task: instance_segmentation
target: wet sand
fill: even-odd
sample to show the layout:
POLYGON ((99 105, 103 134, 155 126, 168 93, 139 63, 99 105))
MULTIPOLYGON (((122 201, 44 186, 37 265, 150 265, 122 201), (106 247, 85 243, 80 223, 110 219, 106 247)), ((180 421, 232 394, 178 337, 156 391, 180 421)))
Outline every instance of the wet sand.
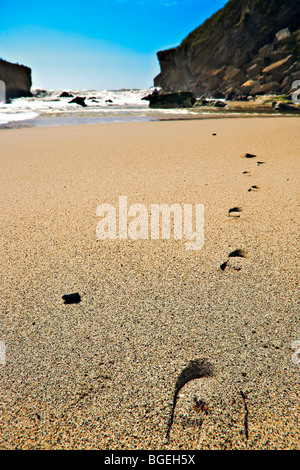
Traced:
POLYGON ((0 252, 1 256, 0 339, 6 346, 6 363, 0 365, 0 449, 299 449, 300 386, 300 364, 293 362, 292 342, 300 339, 298 295, 299 269, 298 257, 299 211, 299 121, 297 117, 246 118, 93 125, 2 130, 0 134, 1 224, 0 252), (119 195, 127 196, 129 204, 205 204, 205 241, 202 250, 186 251, 185 240, 98 240, 96 208, 104 202, 118 206, 119 195), (66 305, 61 296, 79 292, 81 303, 66 305), (256 157, 242 157, 247 152, 256 157))

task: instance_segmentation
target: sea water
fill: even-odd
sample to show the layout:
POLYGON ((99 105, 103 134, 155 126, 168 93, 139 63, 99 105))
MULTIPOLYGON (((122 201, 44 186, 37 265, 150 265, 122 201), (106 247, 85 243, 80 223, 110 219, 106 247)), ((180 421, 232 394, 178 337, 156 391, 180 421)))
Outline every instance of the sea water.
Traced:
POLYGON ((117 122, 134 122, 167 119, 181 119, 203 117, 211 117, 235 115, 225 108, 217 108, 159 109, 150 109, 148 101, 142 99, 153 92, 154 88, 146 89, 96 90, 32 90, 33 97, 11 99, 9 103, 0 102, 0 128, 56 126, 78 124, 91 124, 117 122), (76 96, 85 97, 85 107, 69 102, 76 96), (66 91, 73 97, 61 97, 62 91, 66 91))

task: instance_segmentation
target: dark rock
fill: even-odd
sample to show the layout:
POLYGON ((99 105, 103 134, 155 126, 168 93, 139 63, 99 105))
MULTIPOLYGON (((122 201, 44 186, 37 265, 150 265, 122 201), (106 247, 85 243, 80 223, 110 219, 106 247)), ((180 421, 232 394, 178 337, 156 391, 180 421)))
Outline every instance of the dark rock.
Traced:
POLYGON ((75 103, 84 107, 86 107, 87 106, 85 102, 85 97, 82 97, 78 96, 76 97, 70 101, 68 102, 71 103, 75 103))
POLYGON ((297 71, 297 67, 296 66, 297 62, 294 62, 292 65, 285 70, 285 75, 289 75, 297 71))
POLYGON ((4 82, 6 91, 6 100, 9 100, 10 98, 27 97, 32 97, 31 88, 32 83, 31 78, 31 69, 23 65, 16 64, 8 62, 4 60, 0 59, 0 80, 4 82))
POLYGON ((198 107, 207 106, 209 103, 210 102, 206 99, 199 98, 201 99, 196 99, 195 103, 194 103, 193 107, 198 107))
POLYGON ((277 51, 273 51, 270 55, 269 58, 271 61, 272 62, 276 62, 281 60, 285 58, 288 54, 286 50, 275 50, 277 51))
POLYGON ((61 97, 66 97, 70 98, 68 97, 73 97, 74 95, 69 93, 69 92, 64 91, 58 96, 61 97))
POLYGON ((225 102, 224 101, 216 100, 217 101, 213 101, 212 106, 215 107, 222 107, 222 108, 227 106, 225 102))
POLYGON ((263 78, 265 84, 270 84, 268 83, 276 82, 281 83, 285 75, 285 74, 277 72, 275 72, 271 75, 264 75, 263 78))
POLYGON ((247 80, 247 77, 245 73, 240 69, 236 67, 230 66, 226 69, 223 79, 225 82, 229 82, 229 84, 241 85, 243 83, 247 80))
POLYGON ((235 89, 234 87, 230 87, 226 89, 225 96, 225 100, 227 101, 232 100, 235 95, 235 89))
POLYGON ((252 78, 259 76, 261 72, 262 69, 257 63, 252 65, 247 69, 247 74, 252 78))
POLYGON ((266 66, 266 60, 264 58, 258 57, 254 57, 256 58, 252 59, 249 65, 251 66, 254 65, 258 65, 261 69, 265 67, 263 66, 266 66))
POLYGON ((258 51, 258 56, 262 58, 268 58, 270 54, 274 51, 274 45, 272 44, 268 44, 264 46, 258 51))
POLYGON ((279 1, 275 0, 232 0, 187 36, 178 47, 157 53, 162 72, 154 79, 154 85, 175 92, 179 90, 189 90, 197 96, 202 95, 216 97, 216 92, 221 93, 227 98, 233 99, 238 94, 236 90, 250 78, 259 78, 261 69, 271 66, 264 74, 271 76, 276 73, 281 73, 274 78, 267 78, 269 83, 283 81, 283 75, 290 66, 300 58, 300 36, 297 32, 300 28, 300 0, 279 1), (281 64, 277 63, 286 58, 287 62, 281 64), (256 67, 247 72, 255 63, 256 67), (275 70, 271 62, 276 62, 275 70), (290 33, 283 31, 288 27, 290 33), (285 49, 286 55, 282 57, 285 49))
POLYGON ((300 70, 297 71, 291 74, 292 79, 293 81, 300 80, 300 70))
POLYGON ((256 155, 254 154, 246 153, 241 157, 246 158, 256 158, 256 155))
POLYGON ((282 80, 281 85, 282 89, 283 88, 287 86, 290 87, 292 83, 293 79, 292 79, 291 75, 288 75, 282 80))
POLYGON ((277 111, 295 111, 300 112, 300 109, 293 105, 288 103, 282 102, 276 102, 274 105, 274 109, 277 111))
POLYGON ((281 84, 281 93, 285 95, 288 94, 289 90, 290 92, 291 87, 289 85, 285 86, 282 86, 281 84))
POLYGON ((114 102, 110 99, 105 100, 106 103, 112 103, 114 102))
POLYGON ((196 100, 192 92, 179 91, 181 92, 171 92, 163 93, 165 92, 154 93, 141 99, 149 101, 150 108, 183 108, 192 107, 196 101, 196 100))
POLYGON ((277 72, 281 72, 286 69, 293 63, 294 57, 293 55, 288 55, 288 56, 264 68, 262 71, 263 74, 272 74, 277 72))
POLYGON ((289 29, 290 28, 284 28, 276 33, 275 37, 275 41, 278 42, 286 44, 294 41, 294 39, 289 29))
POLYGON ((278 82, 270 82, 272 83, 261 84, 255 85, 251 90, 251 96, 258 95, 270 94, 278 92, 280 90, 280 86, 278 82))
MULTIPOLYGON (((154 90, 154 91, 148 95, 142 98, 142 100, 150 100, 150 96, 152 98, 160 93, 159 90, 155 89, 154 90)), ((165 92, 167 92, 170 90, 165 90, 165 92)))
POLYGON ((248 101, 248 95, 241 95, 236 97, 236 101, 241 101, 243 102, 248 101))
POLYGON ((247 82, 243 83, 239 91, 239 93, 241 97, 250 92, 251 88, 253 88, 256 83, 254 80, 248 80, 247 82))

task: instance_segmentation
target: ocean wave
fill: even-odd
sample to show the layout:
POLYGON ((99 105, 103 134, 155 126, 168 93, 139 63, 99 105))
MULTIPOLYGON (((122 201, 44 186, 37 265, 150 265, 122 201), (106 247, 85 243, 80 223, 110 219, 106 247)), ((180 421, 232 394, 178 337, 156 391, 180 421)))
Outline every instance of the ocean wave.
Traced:
MULTIPOLYGON (((147 120, 172 118, 206 116, 233 116, 238 114, 227 109, 223 110, 217 109, 186 108, 158 109, 149 108, 149 102, 142 99, 153 92, 154 88, 145 89, 99 90, 45 90, 35 89, 32 97, 12 99, 9 103, 0 103, 0 127, 6 127, 15 122, 22 126, 22 121, 32 120, 32 125, 38 126, 53 125, 62 125, 67 122, 69 124, 77 124, 81 122, 102 122, 123 122, 135 120, 147 120), (85 97, 86 106, 83 107, 70 101, 77 96, 85 97), (72 96, 61 97, 62 92, 67 92, 72 96)), ((246 110, 244 114, 248 114, 246 110)), ((24 125, 28 125, 27 121, 24 125)))
POLYGON ((4 113, 0 111, 0 126, 1 126, 16 122, 20 122, 34 119, 38 117, 39 115, 38 113, 30 112, 9 113, 4 113))

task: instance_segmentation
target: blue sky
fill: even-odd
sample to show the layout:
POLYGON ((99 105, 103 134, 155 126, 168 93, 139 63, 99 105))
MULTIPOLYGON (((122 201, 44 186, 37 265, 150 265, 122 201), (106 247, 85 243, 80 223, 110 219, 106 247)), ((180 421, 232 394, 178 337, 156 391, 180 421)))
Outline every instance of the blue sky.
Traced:
POLYGON ((145 88, 153 85, 153 79, 160 71, 156 55, 157 51, 178 45, 186 35, 226 4, 228 0, 92 0, 80 1, 75 0, 49 1, 0 0, 0 56, 9 61, 21 63, 32 68, 33 87, 52 89, 100 89, 145 88))

